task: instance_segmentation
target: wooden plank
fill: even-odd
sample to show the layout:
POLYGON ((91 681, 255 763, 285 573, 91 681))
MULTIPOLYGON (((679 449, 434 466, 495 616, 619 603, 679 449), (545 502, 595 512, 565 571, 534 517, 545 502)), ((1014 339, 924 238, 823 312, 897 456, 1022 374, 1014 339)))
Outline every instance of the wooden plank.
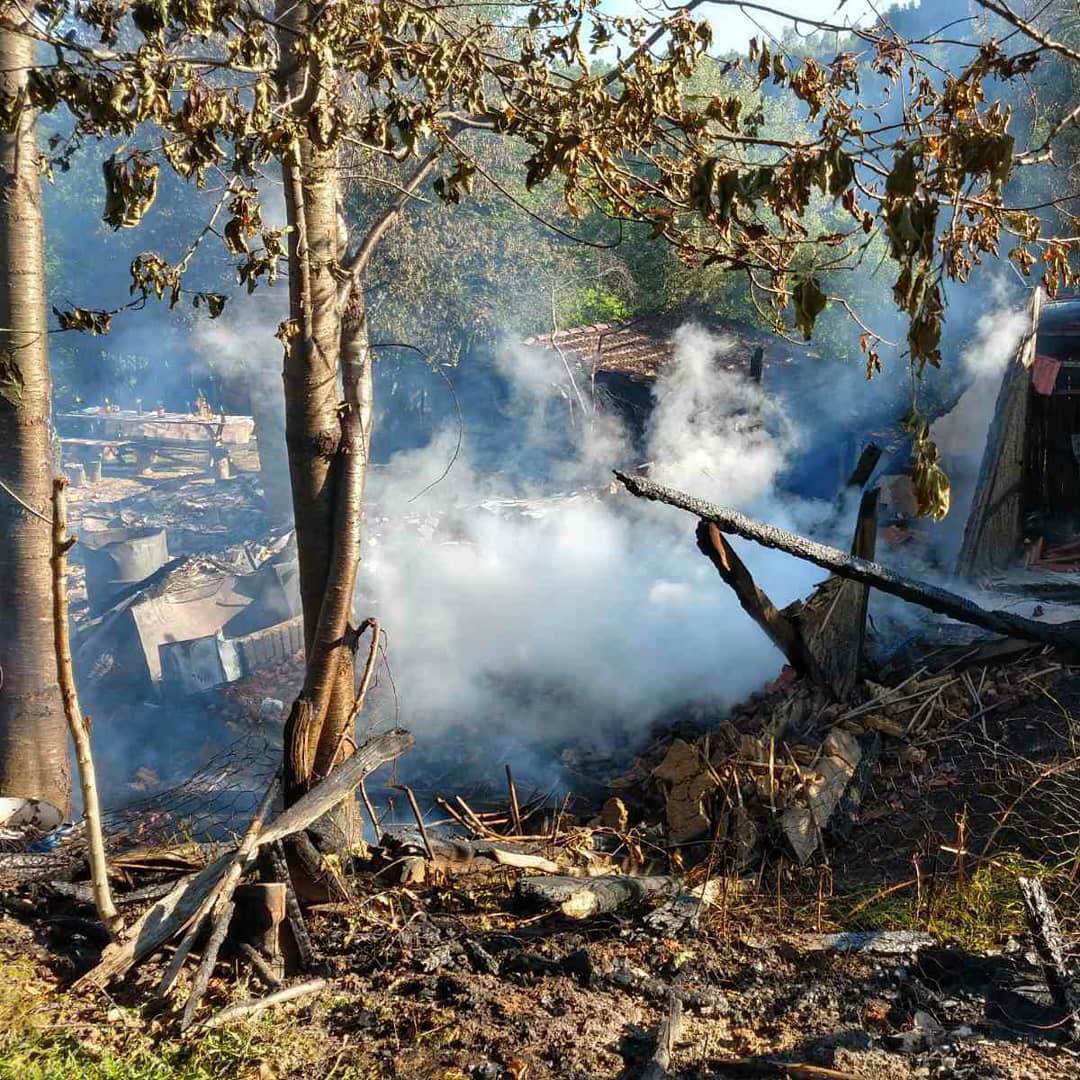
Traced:
POLYGON ((1032 395, 1031 373, 1042 301, 1042 290, 1037 288, 1033 293, 1030 309, 1030 324, 1003 376, 992 421, 988 432, 978 480, 967 519, 956 572, 969 577, 988 570, 1007 566, 1018 553, 1022 540, 1023 487, 1025 455, 1032 395))

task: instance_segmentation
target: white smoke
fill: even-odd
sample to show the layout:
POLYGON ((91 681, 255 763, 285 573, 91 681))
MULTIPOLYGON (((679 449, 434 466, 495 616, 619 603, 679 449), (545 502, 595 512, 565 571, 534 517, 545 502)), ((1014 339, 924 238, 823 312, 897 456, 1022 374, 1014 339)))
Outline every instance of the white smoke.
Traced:
POLYGON ((937 445, 952 486, 952 507, 946 521, 935 530, 935 544, 947 566, 958 547, 976 484, 988 433, 1004 373, 1030 323, 1030 316, 1026 305, 1014 308, 1003 308, 1007 296, 1003 280, 997 279, 991 290, 994 310, 977 318, 974 335, 962 353, 960 359, 963 370, 970 383, 951 410, 931 425, 931 436, 937 445))
MULTIPOLYGON (((693 518, 611 489, 611 469, 635 464, 633 451, 610 419, 575 417, 575 449, 547 472, 575 496, 512 504, 498 477, 480 474, 470 463, 468 440, 449 475, 415 503, 408 501, 444 468, 457 436, 443 431, 423 450, 398 455, 371 479, 365 556, 358 591, 359 614, 378 613, 388 634, 388 652, 403 720, 421 732, 461 722, 482 733, 512 730, 539 738, 640 736, 659 714, 692 701, 734 702, 777 675, 783 659, 746 615, 695 545, 693 518)), ((786 522, 804 524, 823 518, 823 507, 779 499, 775 483, 797 443, 796 433, 754 384, 716 365, 730 344, 691 326, 677 334, 675 357, 657 381, 648 450, 658 480, 786 522)), ((506 438, 519 453, 530 439, 549 449, 551 438, 533 421, 555 401, 570 423, 565 369, 557 356, 528 356, 517 368, 510 353, 501 362, 507 376, 524 375, 514 390, 532 411, 511 422, 506 438)), ((742 554, 758 581, 779 606, 805 594, 823 574, 798 560, 747 546, 742 554)))

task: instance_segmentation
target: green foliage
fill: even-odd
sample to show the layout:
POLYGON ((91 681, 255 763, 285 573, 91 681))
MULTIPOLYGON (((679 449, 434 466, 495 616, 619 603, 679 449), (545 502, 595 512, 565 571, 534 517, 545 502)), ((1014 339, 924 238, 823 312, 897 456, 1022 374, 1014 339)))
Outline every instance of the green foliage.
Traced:
POLYGON ((1023 906, 1017 880, 1021 876, 1039 876, 1052 888, 1056 875, 1053 869, 1014 853, 1006 853, 984 862, 962 876, 954 870, 938 875, 932 891, 930 877, 923 878, 923 895, 918 895, 914 887, 882 898, 860 908, 854 916, 840 919, 841 928, 853 930, 886 929, 927 931, 942 940, 953 940, 972 952, 982 952, 1024 932, 1023 906))
POLYGON ((599 287, 588 286, 563 299, 557 306, 558 322, 561 327, 616 322, 628 319, 632 313, 631 308, 623 297, 599 287))

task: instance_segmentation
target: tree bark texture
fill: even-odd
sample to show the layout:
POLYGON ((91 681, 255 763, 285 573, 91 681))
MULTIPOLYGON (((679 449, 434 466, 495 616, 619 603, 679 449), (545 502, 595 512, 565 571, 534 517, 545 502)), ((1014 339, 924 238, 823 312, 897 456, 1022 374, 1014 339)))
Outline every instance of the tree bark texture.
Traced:
MULTIPOLYGON (((353 706, 353 654, 346 641, 359 552, 359 500, 353 491, 357 466, 349 405, 339 414, 338 373, 342 328, 335 273, 340 263, 338 224, 338 170, 336 150, 321 149, 312 137, 300 138, 298 160, 288 153, 282 163, 288 222, 294 228, 289 237, 290 316, 296 331, 287 344, 284 372, 286 438, 297 538, 307 666, 304 688, 289 717, 285 735, 285 796, 287 805, 299 798, 315 778, 316 764, 331 756, 353 706), (356 505, 356 514, 341 513, 342 507, 356 505)), ((334 86, 334 72, 312 65, 280 80, 279 93, 297 101, 301 110, 334 86)), ((310 5, 279 0, 278 20, 285 26, 301 30, 313 13, 310 5)), ((278 34, 283 72, 295 68, 295 35, 284 30, 278 34)))
MULTIPOLYGON (((35 117, 24 108, 14 132, 0 131, 0 265, 5 276, 0 293, 0 479, 8 490, 0 494, 0 796, 42 798, 67 814, 70 794, 70 775, 64 714, 57 682, 53 640, 50 508, 52 473, 50 447, 50 386, 48 364, 44 240, 35 117)), ((8 5, 0 15, 0 95, 9 100, 18 95, 34 62, 33 41, 18 32, 20 15, 8 5)))

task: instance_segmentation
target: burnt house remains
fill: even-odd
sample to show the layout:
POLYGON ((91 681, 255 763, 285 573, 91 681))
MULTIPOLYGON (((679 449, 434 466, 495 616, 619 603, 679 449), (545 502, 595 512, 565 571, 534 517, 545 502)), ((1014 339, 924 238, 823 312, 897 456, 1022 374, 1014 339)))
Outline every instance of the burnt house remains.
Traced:
POLYGON ((1003 376, 991 425, 988 431, 978 481, 966 525, 958 565, 959 573, 970 576, 1005 570, 1021 558, 1028 567, 1051 570, 1074 569, 1080 557, 1080 297, 1049 301, 1036 289, 1031 299, 1029 324, 1003 376))

